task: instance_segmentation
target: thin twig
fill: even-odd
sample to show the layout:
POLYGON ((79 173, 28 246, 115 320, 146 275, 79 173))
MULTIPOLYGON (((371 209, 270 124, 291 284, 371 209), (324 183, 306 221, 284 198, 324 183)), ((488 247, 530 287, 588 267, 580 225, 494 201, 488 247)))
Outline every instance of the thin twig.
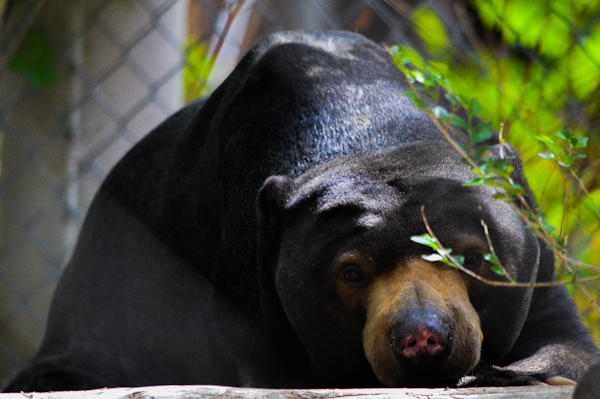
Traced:
POLYGON ((597 208, 593 200, 584 184, 581 180, 573 171, 569 169, 570 174, 577 180, 580 186, 583 190, 586 196, 589 200, 593 208, 599 220, 600 218, 600 213, 597 208))
POLYGON ((573 180, 571 179, 568 184, 565 195, 564 194, 563 206, 563 210, 561 220, 559 235, 563 237, 564 231, 564 225, 566 217, 566 215, 568 207, 568 202, 570 195, 573 180))
POLYGON ((551 246, 553 252, 560 260, 566 264, 572 264, 595 272, 600 273, 600 267, 582 262, 560 248, 554 240, 544 228, 542 227, 533 223, 521 213, 522 212, 511 203, 509 203, 512 210, 526 223, 527 227, 535 231, 542 231, 542 235, 538 234, 537 236, 547 245, 551 246), (541 227, 541 230, 537 228, 541 227))
POLYGON ((501 264, 500 259, 497 255, 494 249, 489 232, 488 227, 483 218, 480 222, 483 227, 484 231, 488 244, 491 254, 494 256, 498 263, 498 265, 502 271, 505 277, 510 281, 512 281, 511 276, 507 269, 501 264))
POLYGON ((244 3, 244 0, 238 0, 232 8, 227 18, 225 25, 211 54, 209 55, 208 60, 199 76, 206 76, 205 80, 197 92, 202 93, 206 87, 210 73, 211 73, 217 58, 222 48, 224 41, 227 36, 235 18, 242 7, 244 3))
POLYGON ((598 275, 573 281, 535 282, 533 281, 528 283, 512 282, 506 282, 490 280, 466 268, 455 259, 442 244, 433 231, 429 224, 424 209, 423 204, 421 207, 421 214, 426 228, 429 234, 433 239, 444 254, 452 263, 456 267, 461 271, 477 280, 490 286, 505 287, 528 288, 537 288, 558 286, 571 284, 575 282, 580 283, 591 281, 600 280, 600 275, 598 275))
POLYGON ((587 280, 585 279, 580 279, 582 280, 577 280, 576 283, 577 287, 582 291, 593 308, 596 312, 596 313, 600 315, 600 309, 598 305, 594 299, 592 298, 587 289, 584 285, 583 282, 587 280))
POLYGON ((552 170, 549 174, 547 179, 546 180, 544 187, 540 196, 540 198, 539 203, 542 204, 544 200, 545 193, 549 183, 552 175, 555 171, 557 169, 557 165, 558 164, 554 163, 552 170))

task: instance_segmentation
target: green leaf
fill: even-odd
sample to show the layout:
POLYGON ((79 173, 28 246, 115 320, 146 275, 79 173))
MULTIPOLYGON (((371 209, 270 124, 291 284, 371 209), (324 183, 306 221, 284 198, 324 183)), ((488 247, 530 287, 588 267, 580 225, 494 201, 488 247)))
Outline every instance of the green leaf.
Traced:
POLYGON ((484 259, 489 262, 496 265, 500 263, 499 262, 495 255, 491 253, 488 253, 484 255, 484 259))
POLYGON ((469 128, 468 127, 467 122, 463 119, 455 115, 454 115, 452 119, 451 120, 451 124, 458 127, 465 129, 469 128))
POLYGON ((511 171, 515 169, 509 165, 513 158, 514 157, 509 157, 505 158, 499 158, 491 159, 493 158, 488 158, 489 164, 493 169, 507 171, 508 173, 513 172, 511 171))
POLYGON ((551 143, 545 143, 548 148, 553 152, 558 155, 560 155, 564 153, 564 152, 563 148, 555 144, 551 143))
POLYGON ((476 98, 471 98, 468 109, 469 115, 473 116, 478 114, 482 109, 476 98))
POLYGON ((419 71, 410 71, 409 73, 414 77, 415 81, 416 81, 423 84, 425 82, 425 78, 423 73, 419 71))
POLYGON ((542 134, 540 134, 535 136, 536 139, 545 143, 552 143, 553 141, 549 136, 542 134))
POLYGON ((465 257, 461 255, 457 255, 453 256, 456 261, 461 265, 464 265, 464 261, 465 257))
POLYGON ((497 265, 492 265, 490 269, 491 269, 491 271, 499 275, 504 276, 505 274, 501 267, 497 265))
POLYGON ((552 226, 546 222, 544 218, 540 216, 538 219, 539 224, 549 233, 553 233, 556 229, 552 226))
POLYGON ((574 137, 577 143, 575 144, 575 148, 586 148, 587 146, 588 141, 588 137, 574 137))
POLYGON ((417 69, 424 70, 426 65, 421 57, 415 50, 410 47, 405 45, 395 46, 396 51, 394 54, 397 58, 401 58, 402 62, 405 66, 409 63, 415 66, 417 69))
POLYGON ((488 154, 490 150, 489 146, 482 145, 482 146, 477 147, 477 148, 473 157, 476 162, 481 163, 481 162, 484 157, 484 156, 488 154))
POLYGON ((505 201, 510 201, 511 199, 511 197, 510 197, 504 193, 497 193, 492 196, 493 199, 505 201))
POLYGON ((451 118, 452 114, 450 113, 444 108, 440 106, 434 106, 431 110, 434 115, 437 119, 443 120, 447 120, 451 118))
POLYGON ((472 139, 475 144, 480 143, 489 139, 492 137, 493 131, 491 122, 489 123, 480 123, 475 126, 472 130, 472 139))
POLYGON ((573 161, 573 159, 570 155, 566 154, 564 154, 561 159, 561 162, 558 163, 568 168, 572 165, 573 161))
POLYGON ((425 106, 422 99, 419 95, 414 93, 411 89, 400 94, 407 97, 411 99, 416 106, 423 109, 425 106))
POLYGON ((485 180, 480 178, 476 178, 467 181, 462 184, 464 186, 476 186, 485 184, 485 180))
POLYGON ((435 262, 442 261, 444 258, 440 255, 436 253, 428 255, 421 255, 422 258, 430 262, 435 262))
POLYGON ((556 136, 563 139, 567 141, 570 141, 573 136, 572 132, 567 130, 561 130, 556 133, 556 136))
POLYGON ((414 101, 415 101, 417 97, 416 94, 411 90, 407 90, 409 91, 402 92, 401 95, 407 97, 408 97, 414 101))
POLYGON ((526 195, 525 191, 521 185, 514 183, 507 189, 509 195, 512 197, 515 197, 523 195, 523 196, 526 195))
POLYGON ((434 250, 435 249, 437 250, 438 246, 435 240, 428 234, 424 234, 420 236, 410 236, 412 237, 410 239, 414 242, 424 245, 432 247, 435 246, 434 250))
POLYGON ((538 153, 538 156, 543 159, 549 160, 550 159, 554 159, 556 157, 554 153, 538 153))
MULTIPOLYGON (((470 148, 464 143, 458 142, 456 142, 456 144, 463 152, 468 153, 470 152, 470 148)), ((468 165, 468 161, 466 164, 468 165)))
POLYGON ((450 103, 451 107, 453 110, 456 109, 461 106, 461 104, 457 98, 446 92, 444 95, 444 96, 448 101, 450 103))
POLYGON ((445 249, 439 248, 438 247, 437 251, 439 254, 445 257, 451 253, 452 251, 452 249, 448 248, 443 248, 445 249))
POLYGON ((561 155, 564 151, 563 148, 555 144, 551 138, 545 135, 539 134, 541 135, 536 136, 535 138, 544 143, 548 148, 551 151, 557 155, 561 155))

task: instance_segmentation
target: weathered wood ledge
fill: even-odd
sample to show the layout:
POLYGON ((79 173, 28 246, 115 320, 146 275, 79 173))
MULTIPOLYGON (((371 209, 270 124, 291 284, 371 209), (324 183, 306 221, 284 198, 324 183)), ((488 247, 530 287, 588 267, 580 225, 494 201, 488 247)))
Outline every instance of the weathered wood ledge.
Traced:
POLYGON ((53 392, 49 393, 10 393, 0 394, 0 399, 307 399, 328 398, 377 399, 447 399, 452 398, 481 399, 531 399, 535 398, 556 399, 564 399, 571 398, 574 386, 536 386, 514 387, 454 388, 420 389, 320 389, 298 390, 243 388, 239 388, 219 386, 154 386, 149 387, 100 389, 87 391, 53 392))

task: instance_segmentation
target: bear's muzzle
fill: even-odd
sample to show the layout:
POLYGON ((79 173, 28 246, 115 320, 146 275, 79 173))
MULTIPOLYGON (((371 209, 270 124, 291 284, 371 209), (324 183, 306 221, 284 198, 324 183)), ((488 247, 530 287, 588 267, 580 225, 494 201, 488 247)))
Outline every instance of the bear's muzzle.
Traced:
POLYGON ((481 344, 483 337, 479 323, 479 317, 470 302, 466 286, 459 271, 442 264, 436 264, 417 258, 401 263, 384 275, 380 276, 370 285, 367 303, 367 319, 363 334, 363 344, 366 356, 376 376, 383 384, 392 387, 434 384, 442 380, 458 377, 471 370, 479 361, 481 344))

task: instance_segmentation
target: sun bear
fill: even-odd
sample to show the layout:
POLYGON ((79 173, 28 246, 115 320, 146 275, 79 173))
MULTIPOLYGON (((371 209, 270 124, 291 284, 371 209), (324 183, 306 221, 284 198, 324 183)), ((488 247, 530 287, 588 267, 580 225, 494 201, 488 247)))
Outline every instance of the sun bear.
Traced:
MULTIPOLYGON (((501 281, 484 257, 490 250, 481 220, 489 227, 489 237, 502 264, 520 283, 553 281, 554 256, 515 215, 507 203, 493 199, 493 187, 462 185, 474 176, 427 115, 401 94, 410 88, 384 48, 352 33, 275 33, 255 45, 218 89, 173 115, 128 152, 107 177, 91 205, 73 255, 59 283, 51 307, 45 339, 33 363, 10 382, 6 391, 41 391, 166 384, 214 384, 275 388, 517 385, 556 381, 559 376, 576 381, 600 356, 564 287, 522 288, 489 286, 445 264, 423 260, 430 251, 410 238, 427 232, 422 212, 441 243, 463 257, 465 267, 486 278, 501 281)), ((494 137, 487 141, 491 157, 511 157, 514 180, 528 191, 517 152, 494 137)))

